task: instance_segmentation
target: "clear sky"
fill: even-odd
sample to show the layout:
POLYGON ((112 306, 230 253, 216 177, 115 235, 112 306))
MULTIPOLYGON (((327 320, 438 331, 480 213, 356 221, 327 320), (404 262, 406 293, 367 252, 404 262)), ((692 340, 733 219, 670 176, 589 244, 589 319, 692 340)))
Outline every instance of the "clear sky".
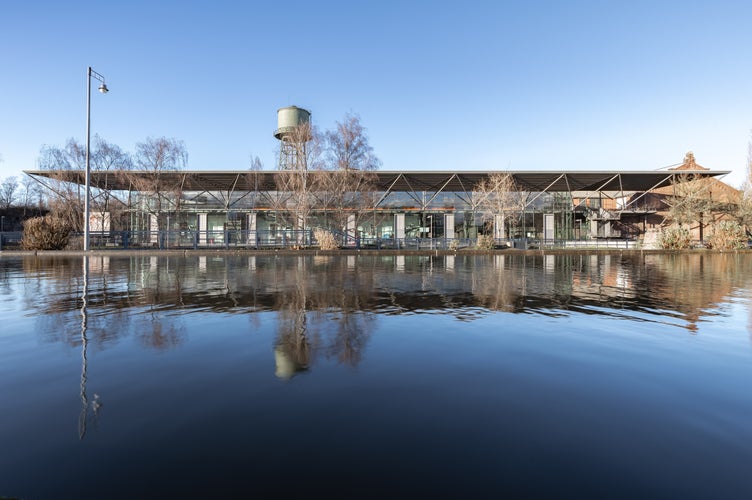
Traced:
POLYGON ((679 163, 690 150, 703 167, 734 172, 724 180, 737 187, 743 180, 752 120, 752 4, 749 0, 675 1, 356 1, 133 1, 122 2, 2 0, 0 12, 0 178, 35 168, 42 144, 63 146, 68 138, 86 139, 86 66, 104 75, 111 91, 105 95, 92 92, 92 132, 130 152, 144 138, 164 136, 183 140, 188 148, 190 169, 247 170, 251 153, 260 157, 268 170, 275 166, 276 109, 292 104, 311 110, 314 124, 328 130, 349 111, 359 114, 385 170, 577 169, 656 169, 679 163))

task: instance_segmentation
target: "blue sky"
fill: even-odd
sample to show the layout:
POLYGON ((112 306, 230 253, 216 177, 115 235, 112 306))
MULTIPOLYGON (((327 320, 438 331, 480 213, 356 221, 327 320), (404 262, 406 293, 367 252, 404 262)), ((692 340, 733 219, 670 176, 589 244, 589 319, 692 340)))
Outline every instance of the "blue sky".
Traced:
POLYGON ((316 126, 329 129, 349 111, 359 114, 385 170, 584 169, 657 169, 681 162, 686 151, 693 151, 698 163, 713 169, 734 171, 724 180, 736 186, 742 183, 752 122, 752 1, 505 1, 483 2, 398 1, 232 2, 222 0, 167 2, 45 2, 5 0, 0 10, 0 178, 35 168, 41 145, 63 145, 69 137, 85 141, 86 66, 104 75, 111 92, 106 95, 92 93, 92 131, 129 151, 147 137, 171 136, 186 142, 190 169, 246 170, 251 154, 259 156, 268 170, 275 166, 276 109, 293 104, 309 109, 316 126))

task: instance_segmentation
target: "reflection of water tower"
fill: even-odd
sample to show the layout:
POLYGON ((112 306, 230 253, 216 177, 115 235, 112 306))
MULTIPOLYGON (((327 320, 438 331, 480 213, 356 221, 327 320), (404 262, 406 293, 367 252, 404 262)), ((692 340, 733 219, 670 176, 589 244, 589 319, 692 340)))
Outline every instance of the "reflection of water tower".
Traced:
POLYGON ((306 168, 306 144, 311 139, 310 118, 311 113, 307 110, 293 106, 278 108, 278 128, 273 135, 282 142, 280 143, 279 170, 302 170, 306 168))

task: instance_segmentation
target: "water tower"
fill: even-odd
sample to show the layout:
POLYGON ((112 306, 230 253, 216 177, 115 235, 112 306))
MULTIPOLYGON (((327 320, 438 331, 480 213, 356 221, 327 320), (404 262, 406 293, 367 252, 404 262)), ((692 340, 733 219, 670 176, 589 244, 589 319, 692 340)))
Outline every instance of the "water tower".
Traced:
POLYGON ((306 168, 306 144, 311 138, 310 118, 311 114, 308 110, 303 109, 296 106, 289 106, 278 109, 278 127, 274 134, 277 139, 281 141, 280 146, 279 164, 278 166, 280 170, 301 170, 306 168))

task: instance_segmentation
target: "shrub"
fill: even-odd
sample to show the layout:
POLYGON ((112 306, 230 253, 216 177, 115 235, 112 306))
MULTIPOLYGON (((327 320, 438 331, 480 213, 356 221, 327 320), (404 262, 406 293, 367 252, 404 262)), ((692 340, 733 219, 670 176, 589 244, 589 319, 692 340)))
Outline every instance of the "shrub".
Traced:
POLYGON ((659 235, 658 242, 661 249, 686 249, 690 248, 691 238, 689 230, 683 227, 671 226, 662 229, 659 235))
POLYGON ((46 216, 27 219, 23 224, 24 230, 21 244, 23 249, 30 250, 59 250, 65 248, 68 243, 72 227, 68 221, 56 215, 46 215, 46 216))
POLYGON ((746 248, 747 242, 747 238, 744 230, 737 221, 721 221, 714 229, 707 243, 709 248, 720 250, 734 250, 746 248))
POLYGON ((339 248, 339 246, 335 236, 332 232, 321 228, 318 228, 313 231, 315 239, 318 241, 321 250, 334 250, 339 248))
POLYGON ((480 250, 492 250, 495 246, 495 242, 493 237, 489 235, 479 235, 476 242, 476 248, 480 250))
POLYGON ((449 250, 456 251, 460 248, 460 244, 459 240, 455 238, 450 240, 448 247, 449 250))

